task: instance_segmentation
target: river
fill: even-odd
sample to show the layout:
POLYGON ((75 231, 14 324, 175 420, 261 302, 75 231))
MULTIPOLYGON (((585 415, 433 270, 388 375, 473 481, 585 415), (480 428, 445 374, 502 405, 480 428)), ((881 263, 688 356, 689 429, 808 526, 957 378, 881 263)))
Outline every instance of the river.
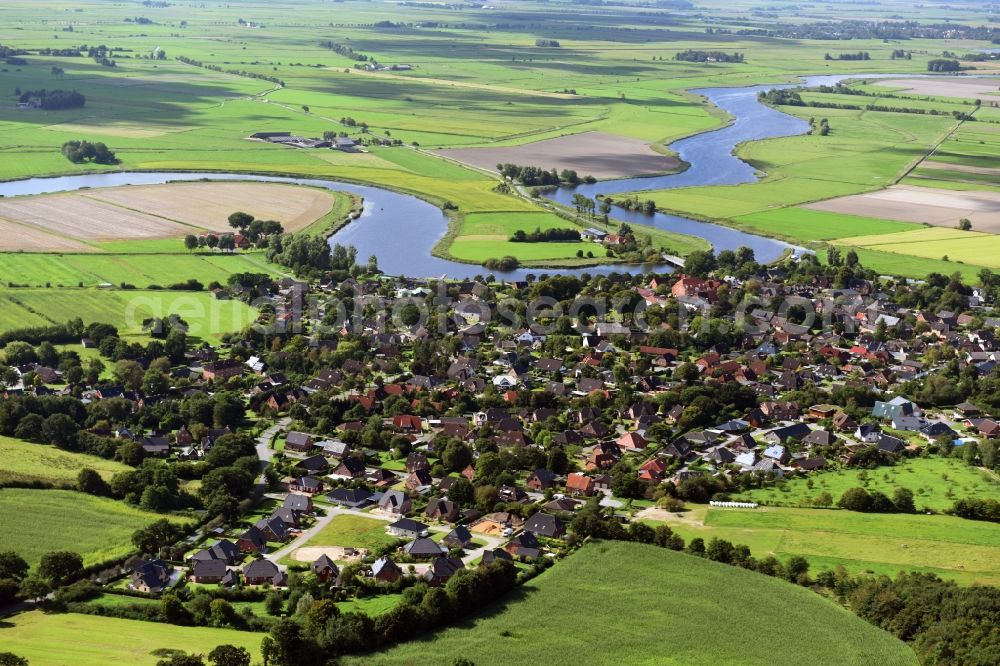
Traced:
MULTIPOLYGON (((366 199, 362 216, 333 235, 330 242, 356 246, 361 261, 374 254, 386 274, 419 277, 467 278, 488 273, 484 267, 433 257, 430 250, 447 230, 447 218, 440 209, 418 198, 376 187, 321 179, 207 172, 111 172, 47 178, 36 178, 0 183, 0 194, 6 197, 128 185, 144 185, 207 179, 226 181, 258 181, 300 184, 353 193, 366 199)), ((691 165, 686 171, 674 175, 616 180, 561 189, 549 195, 555 201, 568 204, 574 194, 621 194, 635 190, 662 189, 702 185, 731 185, 753 182, 758 178, 752 167, 733 155, 734 147, 745 141, 801 134, 809 129, 806 122, 758 103, 757 92, 780 86, 766 85, 736 88, 714 88, 694 90, 734 117, 733 122, 724 128, 699 134, 673 143, 670 147, 691 165)), ((786 243, 717 225, 660 213, 647 215, 616 208, 611 217, 631 223, 644 224, 706 238, 717 251, 745 246, 752 248, 759 262, 772 261, 788 250, 802 251, 786 243)), ((617 272, 670 271, 666 266, 607 265, 578 269, 523 269, 497 275, 507 279, 522 279, 529 273, 588 273, 595 275, 617 272)), ((806 77, 806 85, 832 84, 845 76, 806 77)), ((899 75, 851 75, 854 79, 899 75)))

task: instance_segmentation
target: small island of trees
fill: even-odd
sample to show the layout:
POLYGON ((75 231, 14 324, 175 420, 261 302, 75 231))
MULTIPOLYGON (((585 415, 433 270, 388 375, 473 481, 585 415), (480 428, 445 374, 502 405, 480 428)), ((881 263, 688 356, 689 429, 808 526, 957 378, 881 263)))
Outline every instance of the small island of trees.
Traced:
POLYGON ((61 150, 62 154, 73 163, 79 164, 87 162, 91 162, 96 164, 111 165, 118 163, 115 153, 107 147, 104 143, 100 142, 92 143, 88 141, 80 141, 72 140, 64 143, 61 150))

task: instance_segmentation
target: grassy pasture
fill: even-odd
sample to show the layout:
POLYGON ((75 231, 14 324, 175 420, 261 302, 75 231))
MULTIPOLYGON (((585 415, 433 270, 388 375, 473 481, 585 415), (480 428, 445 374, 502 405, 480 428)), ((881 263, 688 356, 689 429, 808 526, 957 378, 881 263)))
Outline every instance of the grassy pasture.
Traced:
POLYGON ((815 506, 815 497, 822 492, 829 492, 835 502, 847 489, 860 486, 872 490, 878 490, 890 496, 896 488, 906 488, 913 491, 915 504, 918 509, 927 508, 937 511, 947 510, 957 499, 995 497, 1000 491, 1000 481, 985 471, 968 466, 964 461, 946 458, 918 458, 903 460, 891 467, 884 467, 874 470, 843 469, 811 475, 807 478, 788 479, 774 487, 751 490, 740 494, 740 499, 770 505, 797 506, 815 506))
POLYGON ((964 584, 997 584, 1000 580, 996 562, 1000 554, 1000 526, 941 515, 864 514, 838 510, 774 507, 751 510, 731 510, 696 507, 679 518, 668 522, 684 539, 717 537, 748 545, 755 556, 761 557, 772 554, 780 558, 801 554, 810 562, 814 571, 841 564, 851 573, 872 572, 891 575, 903 570, 929 571, 964 584))
POLYGON ((28 659, 31 664, 73 664, 79 666, 102 666, 113 663, 153 666, 162 658, 154 653, 159 650, 180 649, 192 653, 206 654, 219 644, 229 644, 247 648, 256 660, 260 655, 260 634, 226 629, 187 627, 125 619, 76 614, 44 614, 38 610, 14 616, 0 623, 0 642, 4 648, 28 659))
POLYGON ((150 317, 177 314, 190 325, 189 335, 210 341, 217 340, 222 333, 238 330, 257 319, 253 309, 239 301, 218 301, 209 292, 129 291, 81 289, 0 289, 0 330, 11 330, 29 326, 62 323, 73 317, 81 317, 85 323, 98 322, 115 325, 125 335, 143 335, 142 321, 150 317))
POLYGON ((639 544, 595 542, 464 623, 416 641, 346 661, 358 665, 446 664, 461 656, 485 666, 516 662, 614 664, 798 664, 807 656, 818 663, 833 662, 848 664, 916 664, 915 656, 905 644, 810 591, 762 575, 684 554, 639 544), (780 608, 783 615, 797 618, 795 623, 774 621, 774 610, 780 608), (732 622, 732 608, 740 608, 740 622, 732 622))
POLYGON ((116 473, 131 470, 126 465, 95 456, 61 450, 50 445, 33 443, 0 436, 0 482, 38 480, 49 483, 71 486, 75 485, 79 470, 86 467, 96 470, 106 481, 116 473))
POLYGON ((733 222, 739 226, 765 235, 781 237, 800 242, 823 241, 852 236, 861 236, 891 233, 912 230, 919 226, 910 223, 894 221, 801 208, 783 208, 776 210, 754 213, 733 218, 733 222))
POLYGON ((57 550, 70 550, 82 555, 86 566, 125 556, 133 550, 130 540, 133 531, 150 524, 162 516, 135 508, 118 501, 66 490, 35 490, 7 488, 0 490, 0 529, 5 535, 5 547, 17 552, 35 567, 43 554, 57 550))

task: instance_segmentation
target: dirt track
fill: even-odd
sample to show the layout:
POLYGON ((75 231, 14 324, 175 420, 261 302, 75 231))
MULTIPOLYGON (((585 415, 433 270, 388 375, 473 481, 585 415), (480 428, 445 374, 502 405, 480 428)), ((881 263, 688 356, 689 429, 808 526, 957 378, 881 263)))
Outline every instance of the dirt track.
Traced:
POLYGON ((935 226, 956 227, 960 218, 969 218, 975 230, 991 233, 1000 233, 1000 193, 984 191, 954 191, 932 188, 899 185, 875 192, 838 198, 806 205, 812 209, 877 218, 930 224, 935 226))
POLYGON ((608 179, 649 175, 674 170, 681 164, 677 158, 664 156, 652 150, 645 141, 598 132, 585 132, 526 144, 519 146, 451 149, 433 151, 437 154, 468 164, 493 171, 499 163, 509 163, 525 166, 533 166, 560 171, 564 169, 575 170, 581 177, 589 175, 599 179, 608 179))

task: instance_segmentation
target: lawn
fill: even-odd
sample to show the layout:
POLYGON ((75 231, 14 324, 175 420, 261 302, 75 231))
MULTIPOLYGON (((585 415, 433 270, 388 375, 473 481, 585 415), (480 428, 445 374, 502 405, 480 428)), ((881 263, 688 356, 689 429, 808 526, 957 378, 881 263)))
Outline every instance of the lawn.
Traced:
MULTIPOLYGON (((16 551, 35 567, 43 554, 58 550, 69 550, 81 554, 87 566, 126 556, 134 550, 130 540, 133 532, 152 523, 163 516, 138 509, 117 501, 66 490, 37 490, 6 488, 0 490, 0 533, 4 534, 4 548, 16 551)), ((181 523, 180 518, 171 518, 181 523)))
POLYGON ((984 470, 970 466, 963 461, 952 458, 917 458, 902 460, 894 466, 872 470, 846 469, 812 474, 805 478, 799 477, 779 482, 776 486, 748 491, 739 495, 740 500, 780 506, 815 506, 815 498, 819 493, 828 492, 835 501, 849 488, 858 487, 880 491, 891 497, 896 488, 906 488, 912 491, 917 509, 928 508, 935 511, 942 511, 948 508, 958 499, 995 497, 1000 494, 1000 481, 984 470))
POLYGON ((333 517, 325 527, 308 541, 306 545, 318 547, 325 546, 353 547, 371 550, 379 546, 395 541, 396 537, 386 534, 387 521, 350 514, 341 514, 333 517))
POLYGON ((908 646, 809 590, 752 572, 652 546, 618 542, 592 543, 470 620, 419 640, 345 662, 369 665, 449 664, 461 656, 481 666, 521 663, 566 664, 758 664, 772 666, 803 663, 876 664, 916 664, 916 659, 908 646))
POLYGON ((20 481, 38 480, 58 485, 75 486, 78 472, 83 468, 91 468, 98 472, 105 480, 109 480, 114 474, 132 469, 124 464, 85 454, 65 451, 46 444, 37 444, 11 438, 0 436, 0 483, 8 483, 15 480, 20 481))
POLYGON ((209 292, 192 292, 128 290, 64 289, 43 289, 0 289, 0 332, 31 326, 63 323, 72 317, 81 317, 85 323, 96 322, 113 324, 124 334, 139 335, 143 333, 142 321, 150 317, 177 314, 189 324, 189 335, 216 342, 222 333, 237 331, 256 320, 256 311, 237 300, 219 301, 209 292))
POLYGON ((851 573, 872 572, 892 575, 903 570, 929 571, 964 584, 1000 584, 1000 525, 970 521, 945 515, 867 514, 836 510, 772 507, 764 507, 754 510, 732 510, 695 507, 680 518, 668 521, 684 539, 717 537, 748 545, 755 557, 801 555, 807 558, 815 572, 842 564, 851 573))
POLYGON ((36 610, 5 619, 0 625, 0 644, 3 648, 27 659, 34 666, 69 664, 76 666, 105 666, 109 664, 126 664, 138 666, 154 666, 162 657, 156 653, 162 650, 181 650, 191 653, 206 654, 219 645, 228 644, 246 648, 256 658, 260 657, 261 634, 226 629, 187 627, 125 619, 76 614, 45 614, 36 610))

